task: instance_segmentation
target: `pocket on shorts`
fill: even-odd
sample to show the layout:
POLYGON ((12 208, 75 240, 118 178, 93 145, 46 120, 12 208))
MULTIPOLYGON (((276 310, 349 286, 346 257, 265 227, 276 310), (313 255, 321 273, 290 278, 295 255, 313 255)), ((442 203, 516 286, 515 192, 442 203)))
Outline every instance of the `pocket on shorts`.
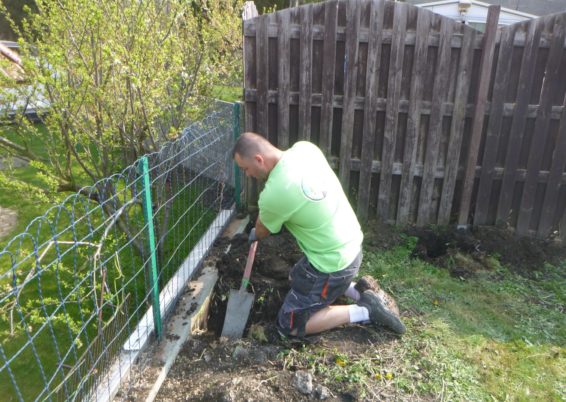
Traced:
POLYGON ((309 295, 313 289, 317 281, 317 276, 310 272, 307 267, 309 265, 308 261, 300 261, 293 269, 291 275, 291 288, 297 293, 301 295, 309 295))

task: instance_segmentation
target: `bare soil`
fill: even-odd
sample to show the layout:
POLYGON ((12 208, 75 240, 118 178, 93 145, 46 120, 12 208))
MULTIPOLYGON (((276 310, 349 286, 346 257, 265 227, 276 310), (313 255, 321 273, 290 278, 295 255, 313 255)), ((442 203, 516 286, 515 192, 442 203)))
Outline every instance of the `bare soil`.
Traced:
MULTIPOLYGON (((239 288, 248 250, 247 235, 240 235, 230 240, 222 239, 217 242, 209 258, 216 261, 219 277, 212 303, 207 332, 192 338, 185 344, 158 395, 158 401, 298 401, 323 399, 331 401, 351 401, 361 399, 355 389, 346 389, 340 384, 321 384, 313 377, 312 392, 305 394, 305 389, 296 383, 302 368, 294 365, 292 359, 283 358, 289 351, 315 344, 331 352, 328 358, 332 360, 335 353, 354 356, 372 346, 381 345, 384 351, 394 350, 398 337, 385 330, 369 326, 351 325, 303 340, 283 340, 277 334, 274 324, 278 310, 288 289, 288 270, 302 255, 291 236, 284 232, 262 241, 259 245, 252 273, 251 289, 256 296, 243 339, 234 342, 220 338, 229 290, 239 288)), ((413 257, 428 260, 439 266, 446 266, 454 276, 473 276, 477 270, 490 268, 489 255, 497 254, 501 262, 517 273, 530 277, 544 275, 544 261, 555 263, 566 256, 566 250, 554 243, 516 237, 504 229, 492 227, 477 228, 468 233, 450 229, 408 229, 404 234, 388 226, 373 222, 365 230, 364 250, 377 251, 390 248, 403 242, 406 234, 418 237, 418 242, 413 253, 413 257)), ((397 396, 386 393, 386 388, 370 390, 372 400, 394 400, 397 396)), ((402 315, 411 315, 412 311, 404 311, 402 315)))

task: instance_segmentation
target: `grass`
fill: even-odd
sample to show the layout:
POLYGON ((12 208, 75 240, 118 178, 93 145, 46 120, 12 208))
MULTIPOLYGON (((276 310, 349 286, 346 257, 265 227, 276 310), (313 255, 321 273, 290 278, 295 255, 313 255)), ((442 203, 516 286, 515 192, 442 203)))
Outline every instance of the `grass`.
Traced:
MULTIPOLYGON (((96 339, 97 331, 96 318, 85 328, 80 328, 82 321, 76 299, 81 301, 83 312, 87 317, 96 316, 95 303, 100 293, 100 275, 94 275, 97 285, 94 293, 86 294, 91 287, 89 280, 76 288, 78 280, 92 271, 94 249, 87 247, 80 247, 58 263, 49 264, 57 258, 54 246, 44 256, 42 262, 44 267, 40 276, 26 286, 20 297, 20 305, 24 306, 29 334, 34 337, 35 352, 29 347, 20 349, 29 342, 28 335, 19 327, 14 335, 10 335, 9 317, 5 305, 0 306, 3 310, 0 316, 0 343, 5 354, 9 357, 19 354, 16 360, 10 364, 10 369, 25 400, 34 400, 44 388, 45 380, 37 364, 35 354, 40 358, 48 380, 61 361, 67 368, 63 370, 65 375, 70 374, 69 367, 76 367, 90 342, 96 339), (39 328, 45 323, 45 315, 51 314, 68 294, 72 294, 65 304, 70 319, 62 313, 52 320, 52 329, 48 327, 39 332, 39 328), (82 335, 73 345, 73 339, 78 332, 82 335), (63 359, 64 355, 72 348, 76 349, 63 359), (72 328, 73 334, 69 332, 68 325, 72 328)), ((117 328, 110 328, 114 333, 106 334, 119 346, 128 335, 144 312, 147 278, 145 265, 141 257, 130 247, 124 247, 128 241, 122 233, 114 228, 105 241, 101 261, 107 258, 107 288, 105 300, 108 307, 103 310, 104 322, 109 321, 113 311, 127 299, 128 328, 121 328, 122 335, 115 334, 117 328), (142 309, 135 314, 134 309, 142 309)), ((163 285, 174 273, 212 221, 215 215, 201 193, 205 184, 200 180, 196 186, 172 189, 171 215, 168 222, 170 228, 162 249, 164 254, 160 263, 160 281, 163 285)), ((34 218, 41 215, 53 205, 48 202, 40 202, 13 191, 0 191, 0 205, 18 211, 18 223, 9 235, 0 240, 0 250, 4 248, 12 236, 22 232, 34 218)), ((0 286, 2 292, 11 290, 11 263, 10 255, 6 254, 0 260, 0 271, 4 278, 0 286)), ((18 400, 7 373, 4 369, 0 374, 0 393, 7 401, 18 400)), ((37 171, 31 166, 14 169, 13 173, 16 178, 34 181, 41 184, 37 171)), ((127 217, 138 232, 144 226, 141 208, 134 207, 127 217)), ((51 237, 50 226, 43 224, 39 230, 34 226, 29 233, 43 242, 51 237)), ((32 251, 35 246, 29 239, 10 246, 10 250, 32 251)), ((90 233, 88 224, 84 223, 75 228, 78 240, 90 233)), ((31 267, 31 262, 18 268, 18 284, 22 282, 31 267)), ((99 213, 90 220, 90 225, 95 227, 102 222, 103 214, 99 213)), ((88 241, 97 243, 105 227, 92 234, 88 241)), ((64 215, 57 226, 57 232, 71 223, 64 215)), ((56 378, 49 387, 51 391, 63 377, 56 378)), ((63 240, 75 237, 69 232, 62 235, 63 240)), ((59 245, 60 251, 71 246, 59 245)), ((100 350, 108 345, 97 345, 100 350)), ((19 323, 20 318, 16 316, 14 322, 19 323)), ((144 234, 139 240, 146 241, 144 234)), ((93 366, 97 371, 103 367, 93 366)))
POLYGON ((410 257, 416 240, 407 236, 403 245, 382 252, 365 248, 362 274, 370 274, 377 278, 385 289, 394 295, 400 306, 408 331, 404 336, 371 346, 364 354, 353 356, 336 354, 315 345, 301 350, 290 350, 283 357, 285 364, 299 365, 312 371, 329 384, 341 383, 343 388, 355 390, 361 398, 375 399, 377 392, 386 397, 399 400, 526 401, 531 400, 562 401, 566 399, 566 387, 564 376, 566 369, 566 324, 564 318, 564 265, 557 267, 547 266, 547 275, 537 280, 529 280, 512 273, 498 263, 497 256, 491 256, 494 269, 480 272, 472 278, 464 279, 451 277, 447 270, 410 257))
MULTIPOLYGON (((11 189, 7 189, 0 186, 0 206, 11 209, 16 211, 18 216, 17 223, 10 233, 0 239, 0 250, 4 245, 12 236, 24 231, 26 227, 34 218, 43 214, 52 204, 32 197, 27 197, 23 194, 16 192, 11 189)), ((42 180, 39 178, 38 171, 35 167, 29 165, 24 167, 14 168, 13 173, 14 178, 24 182, 28 182, 41 186, 42 180)), ((18 142, 16 135, 9 130, 6 130, 1 134, 10 140, 18 142)), ((32 151, 39 155, 45 155, 45 150, 38 144, 32 146, 32 151)), ((45 130, 41 124, 38 129, 45 130)))
POLYGON ((219 85, 215 85, 212 91, 212 96, 217 99, 227 102, 234 102, 242 100, 243 94, 243 88, 235 86, 219 85))

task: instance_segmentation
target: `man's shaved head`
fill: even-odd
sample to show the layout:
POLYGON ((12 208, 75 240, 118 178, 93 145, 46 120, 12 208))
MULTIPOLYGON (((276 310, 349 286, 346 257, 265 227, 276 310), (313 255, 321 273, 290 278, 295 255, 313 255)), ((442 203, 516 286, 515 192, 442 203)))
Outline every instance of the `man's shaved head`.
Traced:
POLYGON ((246 132, 241 135, 236 142, 234 146, 232 156, 235 157, 237 153, 239 156, 244 158, 248 158, 252 157, 257 154, 264 154, 272 149, 273 145, 269 141, 263 137, 257 134, 249 132, 246 132))
POLYGON ((271 171, 278 162, 282 156, 283 152, 271 144, 268 140, 261 136, 251 132, 246 132, 241 135, 236 142, 233 149, 233 157, 236 163, 243 171, 246 175, 258 179, 266 179, 271 171))

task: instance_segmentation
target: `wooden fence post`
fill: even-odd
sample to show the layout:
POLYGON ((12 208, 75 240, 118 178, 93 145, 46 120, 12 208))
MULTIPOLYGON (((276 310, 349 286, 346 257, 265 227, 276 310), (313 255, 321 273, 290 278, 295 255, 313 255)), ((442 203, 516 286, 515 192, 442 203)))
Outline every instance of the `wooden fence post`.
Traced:
POLYGON ((489 7, 485 34, 482 46, 483 50, 480 67, 480 78, 473 118, 472 131, 463 185, 462 198, 460 206, 458 224, 459 227, 467 227, 477 160, 480 142, 483 129, 488 92, 494 55, 496 36, 500 11, 500 6, 493 5, 489 7))

